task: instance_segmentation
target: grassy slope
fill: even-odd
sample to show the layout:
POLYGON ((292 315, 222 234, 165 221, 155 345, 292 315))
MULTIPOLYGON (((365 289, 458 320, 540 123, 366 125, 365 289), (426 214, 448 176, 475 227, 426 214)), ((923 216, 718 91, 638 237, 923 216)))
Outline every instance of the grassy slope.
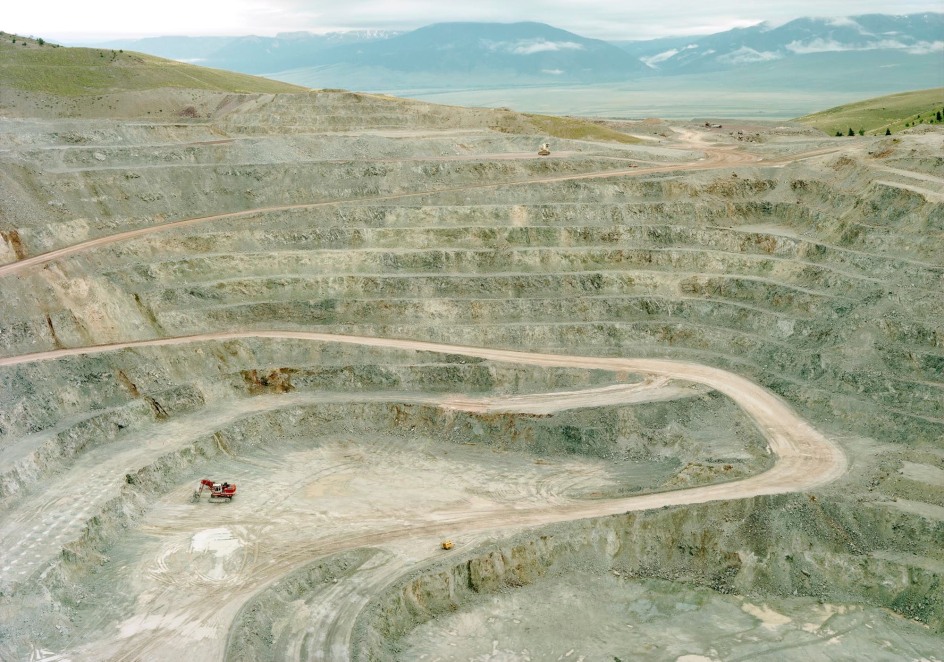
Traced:
POLYGON ((7 34, 0 34, 0 87, 65 96, 82 96, 108 93, 114 91, 130 91, 173 87, 228 92, 297 92, 305 89, 293 85, 252 76, 190 65, 143 54, 99 49, 58 47, 7 34))
POLYGON ((538 130, 551 136, 566 139, 616 142, 628 144, 641 142, 639 139, 604 126, 585 120, 574 118, 532 114, 525 115, 538 130))
POLYGON ((621 132, 594 121, 571 117, 564 117, 548 115, 520 113, 504 108, 493 111, 494 115, 489 125, 491 129, 504 133, 523 135, 542 134, 548 137, 575 140, 583 140, 632 144, 641 142, 638 138, 621 132))
MULTIPOLYGON (((188 89, 234 92, 299 92, 307 89, 290 84, 252 76, 196 66, 138 53, 99 49, 59 47, 0 32, 0 87, 62 96, 81 97, 118 92, 174 87, 188 89)), ((638 139, 596 123, 579 119, 503 112, 493 128, 508 133, 537 133, 564 139, 581 139, 628 143, 636 143, 638 139)))
POLYGON ((840 106, 798 118, 797 121, 814 127, 834 136, 838 130, 845 135, 851 127, 857 132, 861 127, 868 134, 884 134, 887 128, 894 133, 906 128, 906 124, 936 122, 936 115, 938 111, 944 112, 944 87, 885 96, 840 106))

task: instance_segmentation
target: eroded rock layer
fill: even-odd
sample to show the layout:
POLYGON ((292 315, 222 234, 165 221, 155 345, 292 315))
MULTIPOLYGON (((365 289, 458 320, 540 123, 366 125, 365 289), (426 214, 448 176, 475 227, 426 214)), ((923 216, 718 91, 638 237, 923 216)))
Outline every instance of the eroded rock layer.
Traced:
POLYGON ((514 582, 495 566, 495 587, 530 583, 557 568, 558 549, 602 572, 692 582, 749 595, 802 596, 888 607, 941 633, 944 500, 944 205, 939 132, 835 140, 798 127, 763 125, 715 129, 650 121, 618 124, 624 143, 548 138, 527 118, 508 111, 467 110, 336 91, 293 95, 195 95, 175 114, 153 99, 135 107, 134 119, 11 117, 0 118, 0 524, 0 653, 19 658, 40 650, 64 651, 78 659, 172 657, 207 639, 206 659, 346 655, 357 623, 361 657, 383 656, 417 624, 493 590, 468 574, 487 565, 489 536, 519 534, 499 555, 546 546, 514 582), (515 520, 514 510, 557 508, 742 480, 775 465, 768 431, 719 388, 671 375, 568 363, 537 365, 471 355, 462 346, 565 356, 666 359, 723 369, 779 396, 850 458, 844 476, 807 494, 689 507, 519 533, 538 524, 515 520), (237 479, 240 496, 217 509, 186 501, 197 478, 237 479), (454 349, 340 343, 305 332, 441 343, 454 349), (462 563, 431 566, 440 535, 459 540, 462 563), (580 552, 606 531, 621 552, 580 552), (208 610, 212 598, 226 594, 226 608, 208 610), (553 153, 538 157, 536 147, 550 139, 553 153))

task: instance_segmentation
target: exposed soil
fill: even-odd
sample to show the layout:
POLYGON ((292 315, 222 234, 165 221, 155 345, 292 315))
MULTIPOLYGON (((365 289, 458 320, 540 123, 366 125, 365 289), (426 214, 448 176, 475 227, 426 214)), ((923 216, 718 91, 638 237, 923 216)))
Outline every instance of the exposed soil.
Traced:
POLYGON ((220 95, 182 91, 162 99, 141 93, 68 106, 52 98, 6 99, 0 129, 0 534, 0 659, 636 659, 738 659, 756 656, 933 660, 944 632, 944 335, 944 180, 939 175, 940 130, 886 138, 829 139, 794 127, 737 124, 719 132, 694 123, 650 121, 609 125, 641 140, 634 144, 551 139, 551 156, 536 154, 548 137, 496 130, 496 113, 337 92, 290 95, 220 95), (238 484, 232 503, 193 502, 189 495, 204 476, 238 484))
POLYGON ((565 578, 555 578, 500 596, 480 600, 474 607, 417 628, 403 641, 397 659, 437 661, 482 660, 617 660, 646 659, 691 662, 750 659, 765 655, 793 661, 826 661, 835 659, 836 654, 869 660, 936 659, 941 639, 924 627, 881 609, 860 606, 834 605, 810 598, 768 598, 758 602, 678 582, 630 579, 617 574, 575 573, 565 578))

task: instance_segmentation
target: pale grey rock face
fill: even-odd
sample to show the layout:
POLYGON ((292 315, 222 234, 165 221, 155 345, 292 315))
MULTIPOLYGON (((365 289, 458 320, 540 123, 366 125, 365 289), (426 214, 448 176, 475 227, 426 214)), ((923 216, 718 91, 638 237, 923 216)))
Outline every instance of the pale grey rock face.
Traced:
POLYGON ((291 652, 376 659, 443 653, 432 642, 454 640, 464 655, 620 655, 692 613, 693 639, 663 654, 719 659, 769 648, 809 637, 853 657, 897 633, 928 658, 941 631, 944 398, 944 184, 940 177, 941 130, 839 140, 785 123, 625 121, 600 126, 338 92, 291 95, 221 95, 177 92, 123 96, 108 118, 91 105, 71 119, 30 107, 0 119, 0 537, 0 657, 47 651, 76 659, 194 655, 217 659, 285 659, 291 652), (588 605, 587 587, 613 605, 601 639, 588 640, 596 616, 588 609, 572 646, 537 627, 527 601, 544 604, 548 622, 561 623, 560 596, 588 605), (189 501, 200 478, 238 484, 231 504, 189 501), (710 642, 734 625, 746 635, 721 649, 710 642), (871 626, 829 642, 857 622, 871 626))

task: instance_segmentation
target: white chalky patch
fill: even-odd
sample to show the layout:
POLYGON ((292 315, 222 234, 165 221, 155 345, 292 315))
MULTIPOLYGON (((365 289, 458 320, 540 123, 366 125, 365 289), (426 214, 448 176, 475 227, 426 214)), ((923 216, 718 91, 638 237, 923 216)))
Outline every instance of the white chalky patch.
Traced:
POLYGON ((228 528, 221 527, 213 529, 208 529, 197 533, 192 537, 190 549, 191 553, 212 553, 214 557, 214 567, 205 574, 206 579, 221 580, 228 576, 224 564, 226 558, 240 548, 242 544, 232 533, 228 528))
POLYGON ((777 627, 792 622, 791 618, 774 611, 765 605, 761 606, 746 603, 741 606, 742 610, 758 619, 762 622, 762 626, 768 629, 773 629, 777 627))
POLYGON ((237 550, 241 546, 241 542, 233 536, 232 532, 228 528, 220 527, 221 528, 208 529, 194 534, 192 538, 190 552, 212 552, 218 557, 225 557, 237 550))

